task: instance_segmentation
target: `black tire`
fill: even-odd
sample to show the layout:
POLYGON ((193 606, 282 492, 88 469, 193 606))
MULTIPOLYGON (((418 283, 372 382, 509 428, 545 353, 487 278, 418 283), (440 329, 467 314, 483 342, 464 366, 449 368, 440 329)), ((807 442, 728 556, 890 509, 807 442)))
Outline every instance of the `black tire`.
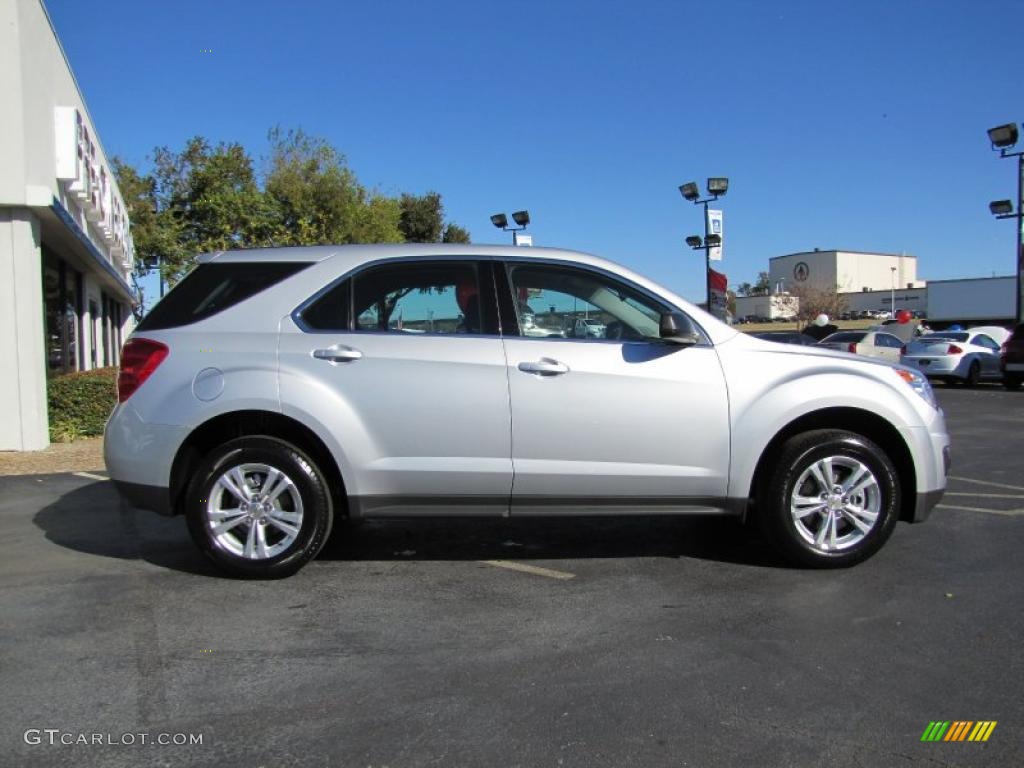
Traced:
POLYGON ((977 387, 980 381, 980 365, 976 359, 970 364, 965 384, 970 387, 977 387))
MULTIPOLYGON (((814 568, 836 568, 854 565, 872 556, 889 538, 899 517, 899 479, 892 463, 883 450, 866 437, 844 430, 816 430, 794 436, 784 443, 779 453, 779 459, 761 488, 757 506, 762 531, 787 561, 795 565, 814 568), (857 461, 869 470, 877 484, 870 492, 872 503, 878 506, 877 516, 866 534, 831 551, 824 551, 804 537, 810 533, 807 529, 817 523, 824 528, 826 522, 819 515, 830 515, 827 511, 807 515, 801 531, 789 508, 797 484, 812 465, 829 457, 857 461)), ((836 518, 835 530, 850 534, 855 539, 859 534, 847 512, 841 512, 836 518)), ((835 480, 839 483, 850 476, 840 476, 847 468, 839 466, 835 480)), ((818 482, 808 476, 803 482, 814 485, 818 482)))
MULTIPOLYGON (((329 536, 333 521, 333 506, 324 475, 310 457, 288 442, 268 436, 251 436, 231 440, 210 452, 197 469, 186 492, 185 513, 190 534, 197 547, 222 570, 234 576, 253 579, 275 579, 293 575, 319 553, 329 536), (291 508, 295 510, 293 493, 297 494, 301 502, 301 519, 294 540, 277 553, 267 558, 251 559, 229 550, 217 540, 209 522, 207 500, 214 494, 226 494, 217 484, 220 477, 231 468, 246 464, 266 465, 284 473, 293 483, 286 490, 291 508)), ((279 536, 281 545, 287 537, 267 522, 262 537, 279 536)), ((247 517, 242 521, 247 531, 258 524, 247 517)))
POLYGON ((1022 379, 1004 374, 1004 379, 1003 384, 1006 389, 1012 391, 1016 391, 1020 389, 1022 384, 1022 379))

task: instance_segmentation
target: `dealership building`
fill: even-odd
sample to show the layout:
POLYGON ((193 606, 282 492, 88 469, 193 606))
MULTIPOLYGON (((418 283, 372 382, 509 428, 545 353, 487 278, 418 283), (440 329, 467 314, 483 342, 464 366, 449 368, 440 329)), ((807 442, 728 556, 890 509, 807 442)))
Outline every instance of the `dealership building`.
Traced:
POLYGON ((48 446, 47 381, 53 375, 116 365, 122 340, 131 329, 134 294, 131 282, 133 248, 125 206, 92 119, 42 0, 5 0, 0 3, 0 103, 4 119, 0 120, 0 360, 0 401, 4 406, 0 422, 0 450, 34 450, 48 446))

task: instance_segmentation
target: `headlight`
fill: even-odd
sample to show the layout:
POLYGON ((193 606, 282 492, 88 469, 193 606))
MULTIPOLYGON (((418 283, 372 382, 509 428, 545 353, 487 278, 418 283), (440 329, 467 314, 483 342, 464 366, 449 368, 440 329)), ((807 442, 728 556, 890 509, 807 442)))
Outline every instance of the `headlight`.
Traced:
POLYGON ((940 409, 931 386, 926 376, 915 370, 905 367, 894 367, 894 371, 919 395, 930 405, 936 409, 940 409))

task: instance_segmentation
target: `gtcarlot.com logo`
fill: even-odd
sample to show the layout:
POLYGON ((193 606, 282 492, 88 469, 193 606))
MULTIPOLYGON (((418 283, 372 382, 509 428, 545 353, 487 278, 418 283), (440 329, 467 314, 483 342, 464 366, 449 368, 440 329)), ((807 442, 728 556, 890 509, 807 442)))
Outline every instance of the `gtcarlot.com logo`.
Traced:
POLYGON ((54 745, 125 746, 151 745, 166 746, 194 746, 203 744, 203 733, 161 733, 153 734, 144 732, 126 733, 92 733, 63 731, 59 729, 27 729, 22 736, 27 745, 54 745))
POLYGON ((998 721, 931 721, 920 738, 921 742, 935 742, 939 741, 952 742, 961 742, 965 741, 978 742, 988 741, 998 721))

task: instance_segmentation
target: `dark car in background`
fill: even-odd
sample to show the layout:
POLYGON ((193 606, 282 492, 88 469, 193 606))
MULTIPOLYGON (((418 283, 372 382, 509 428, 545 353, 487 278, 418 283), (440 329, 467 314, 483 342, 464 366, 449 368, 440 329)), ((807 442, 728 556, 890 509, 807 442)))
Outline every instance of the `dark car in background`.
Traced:
POLYGON ((1024 379, 1024 324, 1018 324, 1000 349, 1000 365, 1003 375, 1003 382, 1005 387, 1010 390, 1019 390, 1024 379))

